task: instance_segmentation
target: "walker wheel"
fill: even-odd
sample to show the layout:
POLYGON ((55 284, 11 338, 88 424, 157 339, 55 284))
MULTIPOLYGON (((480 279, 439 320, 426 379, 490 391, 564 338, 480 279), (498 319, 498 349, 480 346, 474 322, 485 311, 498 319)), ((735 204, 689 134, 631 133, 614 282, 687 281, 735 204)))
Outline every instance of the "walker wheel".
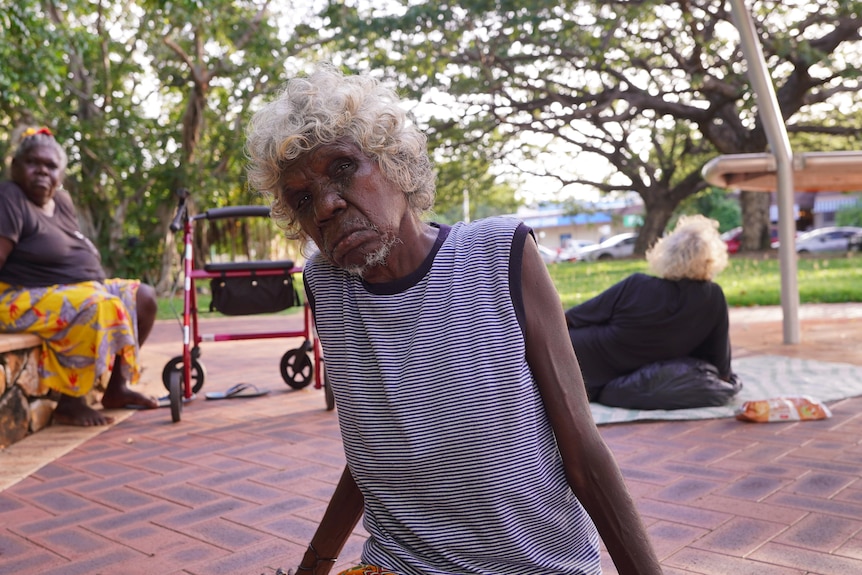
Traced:
POLYGON ((283 355, 280 364, 281 374, 287 385, 294 389, 301 389, 307 386, 311 382, 314 370, 312 362, 307 353, 304 349, 298 348, 290 350, 283 355))
MULTIPOLYGON (((183 356, 176 356, 169 361, 164 367, 162 375, 162 380, 163 384, 168 391, 171 391, 172 376, 175 372, 179 374, 179 380, 182 388, 184 388, 183 381, 183 356)), ((196 393, 200 391, 204 383, 206 373, 202 364, 195 359, 192 359, 191 369, 192 393, 196 393)))
POLYGON ((169 390, 170 408, 173 423, 180 422, 182 410, 184 399, 183 386, 183 375, 182 370, 171 372, 170 378, 171 377, 169 390))

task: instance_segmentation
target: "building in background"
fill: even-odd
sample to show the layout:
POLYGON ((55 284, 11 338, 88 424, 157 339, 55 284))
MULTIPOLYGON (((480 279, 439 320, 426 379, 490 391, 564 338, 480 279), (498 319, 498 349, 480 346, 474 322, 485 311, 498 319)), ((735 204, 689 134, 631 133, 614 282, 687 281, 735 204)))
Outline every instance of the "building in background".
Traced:
POLYGON ((857 205, 862 205, 862 193, 845 193, 821 192, 816 194, 813 204, 812 209, 813 228, 818 228, 836 225, 836 214, 840 209, 857 205))
POLYGON ((551 249, 559 251, 568 248, 577 241, 597 242, 620 233, 637 231, 643 222, 644 207, 641 198, 635 194, 619 199, 605 199, 594 202, 580 201, 572 205, 553 204, 547 203, 520 208, 517 213, 511 215, 520 219, 535 231, 539 244, 551 249))
MULTIPOLYGON (((856 192, 798 192, 794 194, 794 218, 796 222, 796 230, 802 232, 835 225, 837 212, 843 208, 862 202, 862 193, 856 192)), ((776 194, 771 192, 770 219, 771 223, 776 223, 778 219, 778 209, 776 203, 776 194)))
MULTIPOLYGON (((513 216, 519 218, 534 230, 540 245, 559 252, 585 241, 598 242, 621 233, 638 231, 642 224, 645 211, 642 200, 636 193, 620 199, 605 199, 593 202, 579 201, 573 204, 544 203, 520 208, 513 216)), ((835 225, 837 212, 843 208, 862 203, 862 192, 797 192, 794 197, 794 218, 799 232, 835 225)), ((775 192, 771 193, 770 220, 773 225, 779 219, 775 192)))

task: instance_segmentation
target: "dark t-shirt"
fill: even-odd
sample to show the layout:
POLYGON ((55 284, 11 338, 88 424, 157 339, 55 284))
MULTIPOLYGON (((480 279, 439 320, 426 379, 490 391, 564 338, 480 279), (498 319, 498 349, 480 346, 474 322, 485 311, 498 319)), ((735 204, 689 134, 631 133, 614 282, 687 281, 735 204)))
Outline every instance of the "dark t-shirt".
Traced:
POLYGON ((40 287, 58 284, 66 284, 94 280, 102 282, 105 278, 98 252, 91 242, 81 233, 73 204, 69 195, 65 190, 58 190, 54 195, 55 209, 53 216, 49 216, 28 200, 19 186, 11 182, 1 182, 0 187, 0 235, 14 242, 14 247, 0 271, 0 282, 27 287, 40 287))
POLYGON ((570 309, 566 313, 570 335, 590 397, 614 378, 627 374, 656 361, 685 357, 698 358, 715 365, 724 380, 731 376, 731 357, 727 303, 720 286, 710 281, 679 280, 673 281, 638 273, 616 284, 592 299, 570 309))

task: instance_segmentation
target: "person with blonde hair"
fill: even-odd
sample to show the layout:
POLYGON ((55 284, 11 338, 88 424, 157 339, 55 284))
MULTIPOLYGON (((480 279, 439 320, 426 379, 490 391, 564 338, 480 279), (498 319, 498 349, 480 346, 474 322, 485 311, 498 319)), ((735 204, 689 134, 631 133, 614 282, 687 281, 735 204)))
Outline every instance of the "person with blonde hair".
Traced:
POLYGON ((719 235, 718 222, 701 215, 681 216, 673 231, 660 239, 647 251, 646 258, 653 275, 635 273, 591 299, 565 311, 570 339, 576 353, 590 400, 609 405, 642 409, 672 409, 725 404, 741 389, 741 384, 731 370, 728 309, 723 290, 713 280, 728 264, 727 248, 719 235))
POLYGON ((615 460, 593 422, 572 347, 567 343, 562 307, 530 229, 514 218, 490 218, 451 226, 425 221, 433 199, 434 179, 424 136, 406 114, 396 94, 368 75, 346 76, 326 66, 305 77, 295 78, 251 120, 247 143, 250 181, 274 200, 274 212, 290 232, 314 241, 320 250, 305 265, 303 278, 323 351, 328 382, 334 395, 347 464, 319 525, 296 568, 297 575, 325 575, 338 561, 338 555, 361 516, 368 535, 361 554, 362 565, 341 573, 381 573, 399 575, 510 573, 597 575, 601 572, 600 536, 621 575, 658 575, 662 570, 615 460))

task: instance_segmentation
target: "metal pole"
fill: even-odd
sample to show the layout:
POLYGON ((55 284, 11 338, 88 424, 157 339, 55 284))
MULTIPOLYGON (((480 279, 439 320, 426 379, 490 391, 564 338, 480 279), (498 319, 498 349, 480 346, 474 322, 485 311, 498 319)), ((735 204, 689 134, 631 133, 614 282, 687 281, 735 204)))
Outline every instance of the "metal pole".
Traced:
POLYGON ((730 0, 734 22, 740 34, 742 51, 748 64, 748 75, 754 89, 761 119, 772 151, 776 159, 779 245, 779 255, 781 278, 781 302, 783 314, 783 332, 785 344, 795 344, 800 342, 799 313, 799 299, 797 277, 797 256, 795 252, 795 240, 793 156, 788 136, 772 82, 766 70, 766 65, 761 46, 755 32, 753 20, 743 0, 730 0))

